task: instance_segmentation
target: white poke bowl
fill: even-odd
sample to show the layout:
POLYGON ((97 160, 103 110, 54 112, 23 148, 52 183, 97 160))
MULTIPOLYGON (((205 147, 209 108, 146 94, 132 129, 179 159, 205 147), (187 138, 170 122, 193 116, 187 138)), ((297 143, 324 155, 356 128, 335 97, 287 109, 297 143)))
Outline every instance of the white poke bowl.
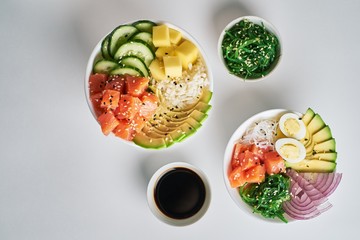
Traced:
MULTIPOLYGON (((88 60, 86 68, 84 80, 85 94, 86 99, 89 108, 95 120, 97 121, 97 117, 92 103, 90 98, 89 85, 89 78, 93 71, 94 64, 100 59, 102 58, 101 50, 101 46, 103 41, 106 37, 106 36, 112 32, 107 33, 103 38, 101 38, 94 48, 88 60)), ((213 92, 213 76, 211 70, 209 66, 209 62, 205 52, 201 46, 194 38, 190 33, 179 27, 167 22, 158 20, 150 20, 145 21, 151 21, 159 25, 162 24, 166 24, 170 28, 172 28, 182 33, 183 38, 189 40, 197 47, 199 51, 199 55, 205 65, 208 82, 208 87, 211 92, 213 92)), ((138 147, 145 148, 136 144, 132 141, 127 141, 117 137, 112 133, 108 136, 114 137, 118 140, 127 144, 138 147)), ((135 20, 130 22, 121 24, 122 25, 131 24, 141 20, 135 20)), ((101 131, 100 124, 98 131, 102 132, 101 131)), ((208 103, 211 104, 211 99, 208 103)))

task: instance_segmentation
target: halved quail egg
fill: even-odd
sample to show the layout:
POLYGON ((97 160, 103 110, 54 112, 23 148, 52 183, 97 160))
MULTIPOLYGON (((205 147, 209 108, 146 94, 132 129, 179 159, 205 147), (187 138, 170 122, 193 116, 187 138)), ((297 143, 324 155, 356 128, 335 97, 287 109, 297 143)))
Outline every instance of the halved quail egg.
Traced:
POLYGON ((302 161, 306 156, 306 150, 303 144, 297 140, 292 138, 280 138, 282 139, 278 139, 275 143, 275 148, 279 155, 285 160, 289 162, 294 163, 302 161))
POLYGON ((279 121, 279 127, 281 131, 286 137, 293 138, 300 140, 304 138, 306 134, 306 127, 304 123, 298 115, 294 113, 287 113, 283 115, 282 115, 279 121))

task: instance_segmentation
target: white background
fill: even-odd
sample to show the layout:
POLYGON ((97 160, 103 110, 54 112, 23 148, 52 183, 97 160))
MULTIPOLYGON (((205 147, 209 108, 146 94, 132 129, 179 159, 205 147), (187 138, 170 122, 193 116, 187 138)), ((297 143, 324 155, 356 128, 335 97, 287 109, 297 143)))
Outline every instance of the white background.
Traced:
POLYGON ((359 125, 360 13, 360 1, 353 0, 333 1, 225 1, 209 0, 185 1, 137 1, 103 0, 91 1, 1 0, 0 5, 0 149, 0 240, 137 239, 315 239, 338 239, 348 236, 356 237, 360 227, 359 186, 359 125), (103 136, 86 103, 84 92, 84 76, 87 59, 98 40, 119 24, 139 19, 159 19, 178 25, 192 34, 207 52, 214 78, 213 108, 208 119, 198 133, 184 142, 166 150, 147 151, 127 145, 114 138, 103 136), (283 108, 303 112, 311 106, 330 126, 337 141, 338 159, 338 171, 343 173, 342 181, 330 200, 335 207, 315 219, 284 224, 273 224, 243 213, 230 198, 225 188, 222 173, 223 156, 226 144, 232 133, 244 120, 261 111, 274 108, 283 108), (221 29, 231 20, 242 15, 255 15, 265 18, 277 27, 283 44, 283 57, 279 68, 267 80, 256 83, 245 83, 231 78, 221 65, 217 53, 217 42, 221 29), (187 227, 172 227, 156 219, 147 206, 146 189, 149 178, 161 165, 174 161, 184 161, 195 165, 203 170, 209 178, 212 191, 212 201, 207 213, 201 220, 187 227))

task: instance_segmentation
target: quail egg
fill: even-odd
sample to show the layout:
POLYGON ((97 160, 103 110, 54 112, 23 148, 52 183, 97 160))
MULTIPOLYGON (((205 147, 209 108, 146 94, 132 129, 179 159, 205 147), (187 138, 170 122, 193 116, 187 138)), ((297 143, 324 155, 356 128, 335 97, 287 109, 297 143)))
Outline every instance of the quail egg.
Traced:
POLYGON ((298 115, 294 113, 287 113, 283 115, 282 115, 279 121, 279 127, 281 131, 286 137, 293 138, 300 140, 304 138, 306 134, 306 127, 304 123, 298 115))
POLYGON ((293 138, 279 138, 275 143, 275 148, 279 155, 285 160, 289 162, 294 163, 302 161, 306 156, 306 150, 303 144, 297 140, 293 138))

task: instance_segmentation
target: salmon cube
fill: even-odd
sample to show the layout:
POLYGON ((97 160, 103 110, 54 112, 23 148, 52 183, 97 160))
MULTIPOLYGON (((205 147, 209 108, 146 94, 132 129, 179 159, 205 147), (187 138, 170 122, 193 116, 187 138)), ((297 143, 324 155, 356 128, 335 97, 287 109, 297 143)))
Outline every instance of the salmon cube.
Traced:
POLYGON ((139 112, 141 105, 142 104, 140 99, 136 97, 131 96, 127 94, 123 95, 121 95, 119 103, 118 108, 116 108, 114 112, 115 116, 119 119, 129 119, 129 120, 133 119, 138 112, 139 112))
POLYGON ((120 120, 119 119, 119 123, 117 126, 113 131, 114 135, 125 140, 130 141, 134 138, 135 134, 136 134, 130 120, 124 119, 120 120))
POLYGON ((104 90, 103 95, 100 106, 103 108, 114 110, 115 109, 118 107, 120 96, 120 92, 115 90, 104 90))
POLYGON ((113 112, 109 110, 105 112, 98 117, 98 120, 100 124, 103 134, 106 135, 110 134, 119 124, 119 120, 115 117, 113 112))
POLYGON ((148 87, 149 79, 144 77, 138 77, 134 76, 126 75, 126 81, 127 93, 131 95, 131 96, 138 97, 142 95, 148 87))
POLYGON ((287 171, 286 170, 285 166, 285 162, 283 159, 276 151, 272 151, 264 154, 264 163, 266 171, 269 174, 276 174, 287 171))
POLYGON ((113 75, 109 77, 107 83, 105 87, 105 89, 115 90, 120 92, 121 94, 125 94, 126 92, 126 80, 125 76, 121 75, 113 75))
POLYGON ((104 90, 104 86, 105 87, 107 82, 108 76, 107 74, 103 74, 98 73, 90 75, 89 82, 89 87, 90 95, 101 92, 104 90))
POLYGON ((245 171, 244 172, 240 166, 239 166, 237 167, 231 171, 228 178, 231 186, 232 188, 236 188, 241 186, 245 184, 246 182, 244 177, 245 171))
POLYGON ((245 181, 248 183, 260 183, 264 181, 265 179, 266 171, 264 166, 262 165, 257 165, 245 171, 244 176, 245 181))
POLYGON ((149 119, 153 116, 157 109, 159 100, 157 96, 151 93, 146 93, 142 95, 140 99, 142 103, 140 109, 140 115, 147 119, 149 119))
POLYGON ((246 150, 244 154, 244 158, 240 161, 240 165, 244 171, 245 171, 255 166, 260 164, 260 160, 258 156, 248 150, 246 150))

